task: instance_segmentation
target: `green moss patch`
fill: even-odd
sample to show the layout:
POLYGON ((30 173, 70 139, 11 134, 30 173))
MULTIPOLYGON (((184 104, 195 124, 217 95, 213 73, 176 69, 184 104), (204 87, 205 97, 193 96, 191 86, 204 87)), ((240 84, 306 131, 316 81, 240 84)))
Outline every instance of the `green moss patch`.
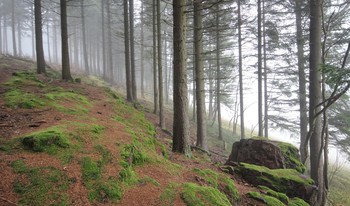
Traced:
POLYGON ((285 206, 285 204, 278 199, 274 197, 267 195, 262 194, 258 192, 251 192, 247 193, 247 194, 249 198, 250 197, 260 201, 264 203, 268 206, 285 206))
POLYGON ((165 188, 160 197, 160 199, 162 203, 163 206, 173 206, 175 202, 175 199, 179 190, 180 187, 179 184, 171 183, 170 182, 166 188, 165 188))
POLYGON ((237 202, 239 198, 239 194, 238 191, 235 186, 234 181, 225 175, 214 171, 209 169, 202 170, 200 169, 194 169, 194 170, 199 176, 203 178, 206 183, 210 186, 219 190, 224 193, 231 203, 233 204, 237 202))
POLYGON ((306 196, 302 190, 303 187, 312 185, 314 183, 311 179, 304 176, 297 171, 293 169, 269 169, 263 166, 259 166, 245 163, 241 163, 241 166, 236 168, 236 172, 242 175, 243 178, 250 183, 257 186, 260 185, 266 186, 276 191, 282 192, 289 196, 294 197, 301 197, 306 196))
POLYGON ((183 185, 183 189, 181 195, 181 196, 186 204, 186 205, 191 206, 222 206, 230 206, 231 204, 227 197, 217 189, 212 187, 206 186, 200 186, 196 184, 192 183, 186 183, 183 185))
POLYGON ((287 168, 295 168, 298 172, 303 173, 305 172, 306 168, 302 163, 300 159, 299 152, 299 150, 291 144, 283 142, 277 142, 278 146, 281 150, 287 168))
POLYGON ((67 148, 70 146, 70 142, 66 134, 59 129, 54 127, 52 127, 44 131, 40 131, 23 137, 21 141, 24 146, 29 149, 36 152, 46 152, 54 154, 59 148, 67 148))
POLYGON ((14 89, 5 93, 4 97, 5 101, 5 106, 14 109, 21 108, 25 109, 29 109, 38 108, 42 107, 46 105, 46 103, 35 95, 24 91, 20 89, 14 89))
POLYGON ((68 177, 61 171, 53 167, 27 167, 22 160, 19 160, 12 162, 11 166, 12 166, 15 173, 22 174, 22 178, 16 179, 13 185, 14 191, 18 194, 20 198, 19 203, 22 205, 68 205, 69 203, 67 192, 70 182, 68 177))

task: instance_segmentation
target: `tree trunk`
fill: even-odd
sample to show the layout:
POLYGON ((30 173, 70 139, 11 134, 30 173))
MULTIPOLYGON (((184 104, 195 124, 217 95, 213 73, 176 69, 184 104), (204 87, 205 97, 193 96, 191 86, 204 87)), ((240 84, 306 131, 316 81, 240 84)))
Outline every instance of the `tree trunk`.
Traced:
POLYGON ((130 67, 130 62, 129 39, 129 28, 128 1, 126 0, 124 0, 123 6, 124 10, 124 36, 125 54, 125 63, 126 81, 127 100, 127 101, 131 102, 133 101, 132 88, 132 83, 130 67))
POLYGON ((140 63, 141 77, 141 94, 142 98, 145 98, 144 77, 145 79, 144 70, 145 70, 144 65, 144 2, 145 1, 141 0, 141 10, 140 14, 141 18, 141 37, 141 55, 140 53, 141 59, 140 63))
POLYGON ((315 117, 315 114, 319 112, 321 108, 316 106, 322 101, 321 84, 320 66, 321 62, 321 0, 310 0, 310 61, 310 73, 309 102, 309 122, 310 126, 309 126, 311 134, 310 139, 310 169, 311 177, 315 182, 318 187, 317 195, 317 199, 314 205, 324 205, 325 192, 324 187, 323 165, 322 146, 322 141, 321 137, 322 129, 322 119, 320 115, 315 117))
POLYGON ((245 138, 245 134, 244 115, 244 101, 243 94, 244 96, 243 89, 243 75, 242 56, 242 36, 241 29, 242 25, 241 12, 241 0, 239 0, 237 1, 238 11, 238 49, 239 77, 239 83, 240 103, 240 129, 241 139, 243 139, 245 138))
POLYGON ((105 0, 101 0, 101 22, 102 40, 102 60, 103 78, 106 80, 108 80, 108 74, 106 64, 106 51, 105 44, 106 46, 105 39, 105 19, 104 15, 105 5, 105 0))
POLYGON ((157 29, 158 55, 158 75, 159 95, 159 124, 161 129, 165 130, 165 124, 164 107, 163 88, 163 78, 162 59, 162 48, 161 29, 161 19, 160 4, 160 0, 157 0, 157 29))
POLYGON ((202 54, 203 52, 203 36, 202 13, 202 0, 196 0, 193 2, 194 6, 194 35, 195 65, 196 89, 197 121, 197 146, 205 150, 208 150, 206 132, 206 125, 207 127, 206 118, 205 99, 204 76, 204 70, 202 54))
POLYGON ((220 62, 220 52, 221 48, 220 47, 220 34, 219 29, 220 31, 219 20, 219 4, 217 4, 216 7, 216 51, 216 75, 216 97, 218 125, 218 132, 219 132, 218 136, 219 140, 223 140, 222 132, 222 128, 221 109, 221 98, 220 94, 221 90, 221 81, 220 62))
POLYGON ((132 89, 133 101, 136 102, 137 102, 137 85, 136 78, 135 59, 135 47, 134 40, 135 42, 134 35, 134 0, 129 0, 129 7, 130 25, 130 51, 131 73, 132 85, 132 89))
POLYGON ((18 40, 18 55, 21 56, 22 56, 22 34, 21 27, 21 23, 19 20, 17 23, 17 34, 18 38, 17 36, 18 40))
POLYGON ((169 86, 168 69, 168 62, 167 45, 167 34, 165 30, 164 32, 164 65, 165 71, 164 69, 165 77, 165 103, 168 104, 169 102, 169 86))
MULTIPOLYGON (((51 62, 51 55, 50 50, 51 50, 50 46, 51 48, 50 43, 50 39, 49 24, 49 20, 46 25, 47 35, 47 43, 48 55, 47 53, 48 57, 48 61, 51 62)), ((20 49, 20 46, 19 47, 20 49)))
POLYGON ((90 74, 90 70, 88 60, 87 50, 86 45, 87 44, 86 40, 86 36, 85 21, 85 17, 84 0, 81 0, 81 14, 82 32, 82 37, 83 43, 82 41, 83 46, 83 50, 84 66, 84 71, 86 71, 88 75, 90 74))
POLYGON ((156 0, 153 0, 152 8, 153 24, 153 28, 152 26, 153 32, 153 81, 154 99, 154 114, 157 114, 158 112, 158 94, 157 75, 157 61, 156 54, 157 56, 156 43, 156 0))
POLYGON ((4 53, 7 54, 8 54, 8 43, 7 38, 8 40, 7 33, 7 21, 5 16, 3 19, 4 28, 4 32, 3 30, 4 34, 3 37, 4 53))
POLYGON ((298 67, 299 98, 300 118, 300 146, 299 148, 302 162, 306 162, 308 156, 307 135, 307 127, 308 123, 307 114, 306 89, 305 69, 304 46, 304 40, 302 28, 302 0, 296 0, 295 3, 296 26, 297 49, 298 67))
POLYGON ((173 97, 174 112, 173 121, 173 145, 172 149, 174 153, 175 152, 183 153, 188 156, 191 156, 189 130, 188 107, 187 84, 186 48, 186 17, 185 12, 186 4, 186 0, 173 0, 173 14, 174 26, 173 30, 174 38, 174 47, 173 45, 174 52, 173 71, 174 76, 173 97))
POLYGON ((263 120, 262 103, 262 27, 262 15, 261 4, 261 0, 258 0, 258 45, 258 136, 261 137, 263 136, 263 120))
POLYGON ((17 56, 17 52, 16 39, 15 30, 16 32, 15 25, 15 0, 13 0, 11 1, 12 5, 11 10, 12 8, 11 16, 12 16, 11 20, 12 26, 12 35, 13 51, 13 55, 16 56, 17 56))
POLYGON ((43 48, 42 29, 42 21, 41 4, 41 0, 35 0, 34 3, 35 23, 35 38, 36 46, 37 68, 37 72, 38 74, 45 73, 45 61, 43 48))
POLYGON ((74 79, 71 77, 70 68, 69 53, 68 36, 67 17, 67 1, 65 0, 60 0, 61 20, 61 30, 62 54, 62 80, 68 81, 72 81, 74 79))
POLYGON ((263 75, 264 79, 264 137, 268 138, 268 99, 267 82, 268 84, 267 77, 267 72, 268 72, 267 67, 267 63, 266 44, 266 36, 265 17, 265 1, 263 1, 262 17, 263 31, 263 67, 264 71, 263 75))
POLYGON ((2 17, 0 14, 0 54, 4 53, 3 52, 2 37, 2 17))
POLYGON ((113 62, 112 45, 112 41, 111 16, 110 6, 111 6, 110 0, 108 0, 107 3, 107 29, 108 47, 108 77, 110 81, 110 82, 114 82, 114 75, 113 62))

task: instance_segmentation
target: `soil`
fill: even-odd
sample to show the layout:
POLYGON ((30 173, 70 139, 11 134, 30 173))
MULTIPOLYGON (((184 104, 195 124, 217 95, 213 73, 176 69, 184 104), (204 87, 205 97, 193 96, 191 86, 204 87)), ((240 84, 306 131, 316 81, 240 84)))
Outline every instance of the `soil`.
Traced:
MULTIPOLYGON (((117 143, 122 144, 130 142, 130 136, 125 130, 124 125, 112 120, 111 112, 113 105, 107 101, 105 92, 101 92, 101 88, 94 87, 86 84, 74 84, 50 79, 42 75, 39 80, 49 82, 53 85, 62 87, 68 89, 82 92, 93 102, 93 106, 89 111, 88 118, 83 119, 76 116, 62 113, 50 108, 36 109, 11 109, 6 107, 3 98, 0 98, 0 137, 7 141, 20 136, 39 130, 59 124, 64 121, 76 121, 89 123, 95 121, 106 128, 103 139, 100 143, 107 147, 115 158, 119 154, 118 147, 112 146, 117 143)), ((0 191, 0 206, 13 205, 18 205, 19 197, 13 190, 13 184, 17 175, 13 171, 10 165, 14 160, 22 159, 29 166, 52 166, 66 173, 70 179, 76 179, 75 183, 70 185, 68 195, 72 205, 91 205, 87 196, 88 192, 83 183, 81 175, 81 169, 78 161, 79 156, 74 157, 73 161, 67 165, 63 165, 59 160, 45 153, 39 153, 17 152, 9 154, 0 151, 0 174, 1 178, 0 191)), ((156 186, 148 182, 143 182, 136 186, 129 189, 123 194, 123 198, 117 205, 142 205, 146 206, 155 205, 163 205, 159 198, 164 188, 171 182, 176 183, 182 183, 188 181, 195 181, 195 175, 192 171, 193 168, 209 168, 218 171, 218 167, 213 164, 216 162, 225 162, 227 158, 218 151, 213 150, 212 162, 205 162, 194 159, 189 159, 179 154, 171 154, 169 158, 173 162, 184 166, 184 168, 188 168, 188 172, 181 175, 173 175, 164 169, 152 164, 148 164, 141 167, 136 167, 136 171, 142 178, 147 176, 156 180, 161 186, 156 186)), ((12 61, 9 57, 2 56, 0 59, 0 85, 5 82, 20 68, 21 70, 33 68, 33 63, 23 60, 12 61)), ((235 181, 241 197, 241 201, 239 205, 263 205, 262 203, 246 197, 247 192, 256 190, 257 189, 249 185, 237 176, 232 177, 235 181)), ((157 128, 157 139, 166 144, 169 149, 171 137, 168 132, 165 132, 158 127, 158 116, 150 112, 146 112, 146 118, 150 120, 157 128)), ((116 175, 120 169, 120 165, 109 165, 106 169, 106 175, 111 176, 116 175)), ((168 111, 166 113, 166 127, 171 133, 172 123, 172 114, 168 111)), ((145 107, 147 111, 152 111, 152 105, 142 100, 141 104, 145 107)), ((180 197, 175 197, 175 205, 185 205, 180 197)), ((92 150, 91 145, 87 141, 85 150, 92 150)), ((5 88, 0 87, 0 96, 5 92, 5 88)), ((193 140, 195 132, 193 126, 191 132, 193 140)))

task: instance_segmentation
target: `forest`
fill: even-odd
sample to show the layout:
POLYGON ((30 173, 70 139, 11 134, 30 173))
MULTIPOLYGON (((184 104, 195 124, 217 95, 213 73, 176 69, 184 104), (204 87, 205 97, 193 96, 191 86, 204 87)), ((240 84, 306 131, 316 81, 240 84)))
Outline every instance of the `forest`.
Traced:
POLYGON ((59 70, 62 82, 81 82, 81 75, 97 78, 124 94, 126 101, 136 108, 141 107, 145 101, 151 103, 152 113, 156 115, 158 128, 172 135, 171 151, 192 157, 192 146, 207 153, 213 151, 211 135, 215 138, 216 150, 230 150, 233 141, 252 137, 267 138, 280 135, 283 141, 297 141, 301 161, 308 167, 307 172, 318 188, 313 205, 327 205, 331 169, 330 148, 336 148, 344 159, 350 159, 350 106, 349 102, 350 74, 348 55, 350 51, 350 2, 343 0, 294 0, 290 1, 240 0, 161 0, 0 0, 0 54, 36 61, 36 74, 49 74, 51 69, 59 70), (211 130, 215 130, 215 135, 210 134, 211 130), (191 139, 192 132, 196 137, 191 139))

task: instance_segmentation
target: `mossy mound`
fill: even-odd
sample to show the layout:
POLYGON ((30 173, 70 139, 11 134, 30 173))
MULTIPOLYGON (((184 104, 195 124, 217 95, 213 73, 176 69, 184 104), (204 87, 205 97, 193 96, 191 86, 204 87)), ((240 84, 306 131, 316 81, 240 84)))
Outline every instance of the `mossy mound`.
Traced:
POLYGON ((224 193, 230 202, 231 204, 235 204, 238 202, 239 198, 239 194, 235 186, 234 181, 225 175, 214 171, 209 169, 202 170, 200 169, 194 169, 194 170, 202 179, 205 183, 214 188, 218 189, 223 193, 224 193))
POLYGON ((247 193, 247 196, 255 199, 264 203, 268 206, 308 206, 310 205, 303 200, 299 198, 288 198, 285 194, 278 192, 275 191, 267 187, 263 186, 259 186, 260 192, 251 192, 247 193))
POLYGON ((181 196, 185 203, 189 206, 231 206, 231 204, 225 195, 215 188, 207 186, 202 186, 192 183, 186 183, 183 185, 183 189, 181 195, 181 196))
POLYGON ((23 137, 21 141, 24 146, 29 149, 36 152, 41 152, 45 151, 50 153, 54 153, 55 150, 59 148, 67 148, 70 146, 70 142, 65 133, 58 129, 53 127, 44 131, 40 131, 23 137))
POLYGON ((268 187, 276 191, 284 193, 289 197, 298 197, 304 199, 305 201, 309 201, 313 193, 313 182, 311 179, 304 176, 297 171, 293 169, 269 169, 263 166, 252 165, 245 163, 241 163, 240 166, 236 167, 235 170, 238 173, 248 182, 256 186, 261 185, 268 187))
POLYGON ((294 146, 288 143, 282 142, 276 142, 276 143, 281 150, 282 156, 283 154, 285 165, 286 163, 286 168, 295 168, 298 172, 303 173, 305 172, 306 168, 302 163, 300 159, 299 152, 299 150, 294 146))

